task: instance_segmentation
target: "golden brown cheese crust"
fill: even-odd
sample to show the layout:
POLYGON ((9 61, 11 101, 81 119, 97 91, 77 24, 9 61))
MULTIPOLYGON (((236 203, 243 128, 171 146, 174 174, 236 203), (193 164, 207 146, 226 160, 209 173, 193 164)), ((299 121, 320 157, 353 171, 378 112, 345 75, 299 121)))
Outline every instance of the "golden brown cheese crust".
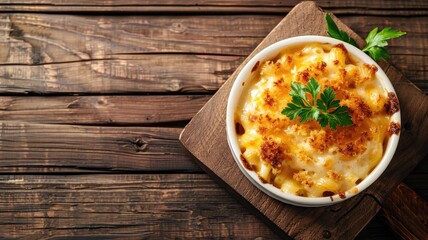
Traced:
POLYGON ((275 142, 271 139, 265 139, 261 145, 260 147, 261 149, 261 159, 265 161, 269 164, 274 168, 278 169, 282 166, 282 162, 285 158, 284 151, 280 145, 275 142))
POLYGON ((318 197, 338 194, 343 197, 347 191, 359 191, 355 186, 365 178, 377 164, 383 155, 383 141, 388 138, 388 131, 396 133, 397 125, 390 125, 390 113, 399 110, 397 96, 388 95, 374 75, 378 70, 376 66, 360 62, 349 55, 344 44, 334 45, 313 43, 286 49, 270 61, 258 62, 253 68, 255 79, 246 82, 246 89, 235 115, 239 142, 246 167, 255 171, 263 182, 269 182, 283 191, 301 196, 318 197), (282 109, 291 101, 290 86, 292 81, 306 84, 313 76, 324 88, 328 86, 334 89, 337 98, 349 109, 354 125, 333 130, 328 127, 322 128, 315 120, 300 124, 299 119, 291 120, 281 114, 282 109))
POLYGON ((400 109, 398 99, 396 95, 394 93, 390 92, 388 94, 388 99, 385 105, 386 111, 389 115, 391 115, 399 111, 400 109))
POLYGON ((401 127, 401 125, 400 124, 395 122, 391 122, 388 130, 389 135, 392 136, 393 134, 397 134, 398 135, 400 131, 401 127))

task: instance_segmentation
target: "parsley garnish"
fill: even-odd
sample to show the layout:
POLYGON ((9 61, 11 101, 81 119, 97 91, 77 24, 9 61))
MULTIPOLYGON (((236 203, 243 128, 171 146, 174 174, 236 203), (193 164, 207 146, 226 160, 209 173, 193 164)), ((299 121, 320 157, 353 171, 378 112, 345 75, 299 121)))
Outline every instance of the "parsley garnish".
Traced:
POLYGON ((331 129, 335 130, 337 126, 348 126, 353 124, 352 120, 347 107, 339 105, 340 101, 335 99, 336 95, 331 87, 326 87, 322 93, 321 92, 319 100, 317 97, 322 88, 315 79, 311 78, 306 87, 300 83, 292 82, 291 85, 292 90, 288 93, 292 96, 292 102, 287 104, 287 107, 282 110, 282 114, 293 120, 300 116, 300 122, 306 122, 312 119, 318 121, 323 128, 329 125, 331 129), (310 94, 312 98, 309 101, 306 96, 306 92, 310 94))
POLYGON ((378 28, 374 28, 369 34, 365 40, 367 44, 363 49, 362 51, 367 52, 368 52, 371 57, 375 60, 377 61, 383 58, 388 58, 389 56, 388 52, 386 51, 384 47, 388 45, 387 40, 395 38, 397 38, 406 34, 406 32, 402 32, 397 30, 395 30, 389 27, 385 27, 382 31, 378 32, 378 28))
MULTIPOLYGON (((388 45, 387 40, 400 37, 406 34, 406 32, 402 32, 391 28, 386 26, 382 31, 378 32, 378 28, 374 28, 369 34, 365 40, 366 44, 362 51, 367 52, 373 59, 377 61, 383 58, 387 58, 390 56, 384 47, 388 45)), ((332 19, 329 14, 325 14, 325 18, 327 22, 327 32, 330 37, 338 39, 351 44, 357 47, 355 40, 350 37, 343 31, 339 29, 332 19)))
POLYGON ((330 37, 341 40, 350 44, 357 47, 356 41, 352 38, 345 32, 339 29, 328 13, 327 15, 326 13, 325 18, 327 22, 327 32, 330 37))

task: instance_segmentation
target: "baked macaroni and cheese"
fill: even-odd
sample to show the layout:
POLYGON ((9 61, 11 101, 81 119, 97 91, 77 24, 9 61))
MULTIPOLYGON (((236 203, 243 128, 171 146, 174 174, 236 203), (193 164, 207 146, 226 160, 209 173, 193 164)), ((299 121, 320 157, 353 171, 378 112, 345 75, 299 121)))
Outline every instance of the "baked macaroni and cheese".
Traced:
POLYGON ((258 63, 252 68, 254 78, 245 82, 245 88, 235 112, 236 131, 241 152, 241 160, 246 168, 257 173, 261 181, 269 183, 285 192, 300 196, 313 197, 331 196, 335 194, 344 195, 345 191, 359 192, 356 187, 376 166, 382 158, 390 134, 398 133, 400 126, 391 122, 391 115, 398 111, 398 101, 395 94, 387 92, 375 75, 378 70, 376 66, 364 63, 350 55, 343 44, 334 45, 323 43, 307 43, 283 49, 274 59, 258 63), (292 82, 306 85, 311 78, 316 79, 321 87, 321 91, 329 86, 333 90, 341 106, 346 106, 352 119, 352 126, 338 126, 335 130, 329 126, 323 127, 316 121, 300 122, 298 118, 292 120, 280 112, 293 100, 289 94, 292 82))

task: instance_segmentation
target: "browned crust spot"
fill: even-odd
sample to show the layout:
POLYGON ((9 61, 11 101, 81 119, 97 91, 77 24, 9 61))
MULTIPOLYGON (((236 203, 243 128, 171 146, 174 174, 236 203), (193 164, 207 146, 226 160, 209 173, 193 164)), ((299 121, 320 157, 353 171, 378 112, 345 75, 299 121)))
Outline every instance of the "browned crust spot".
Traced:
POLYGON ((265 104, 267 104, 269 106, 273 106, 275 103, 274 99, 270 96, 269 92, 266 92, 266 94, 264 98, 265 104))
POLYGON ((266 180, 259 176, 258 176, 260 181, 264 184, 268 183, 266 180))
POLYGON ((395 122, 391 122, 388 130, 389 135, 392 136, 393 134, 397 134, 398 135, 400 131, 401 127, 401 125, 400 124, 395 122))
POLYGON ((313 180, 310 177, 305 170, 300 172, 296 172, 298 173, 293 174, 293 179, 298 182, 309 187, 312 187, 314 184, 313 180))
POLYGON ((339 48, 344 51, 344 53, 348 54, 348 52, 345 46, 343 45, 345 44, 340 43, 336 45, 333 47, 339 48))
POLYGON ((350 143, 346 143, 344 146, 340 146, 339 148, 339 152, 347 156, 349 156, 351 157, 356 155, 358 151, 357 148, 353 142, 348 142, 350 143))
POLYGON ((357 122, 362 122, 364 119, 369 118, 372 116, 372 112, 370 108, 365 102, 360 99, 356 99, 356 107, 352 109, 353 108, 349 108, 350 113, 351 112, 354 123, 357 122))
MULTIPOLYGON (((323 197, 329 197, 334 195, 335 193, 331 191, 324 191, 323 193, 323 197)), ((332 197, 331 200, 333 200, 332 197)))
POLYGON ((385 102, 385 107, 387 114, 392 115, 400 110, 400 108, 397 96, 393 92, 389 92, 388 95, 388 99, 386 103, 385 102))
POLYGON ((342 175, 335 172, 331 170, 327 172, 328 177, 336 181, 340 181, 342 179, 342 175))
POLYGON ((322 72, 323 72, 327 65, 327 63, 323 61, 319 62, 318 61, 315 67, 316 69, 322 72))
POLYGON ((239 135, 243 135, 245 133, 245 129, 242 125, 241 123, 237 122, 235 124, 235 129, 237 134, 239 135))
POLYGON ((246 169, 252 171, 253 171, 253 170, 252 166, 248 163, 247 159, 241 154, 240 157, 241 161, 246 169))
POLYGON ((361 183, 362 181, 362 179, 360 178, 354 183, 357 185, 361 183))
POLYGON ((258 69, 260 62, 261 61, 257 61, 255 65, 253 67, 251 71, 252 72, 256 71, 258 69))
POLYGON ((355 141, 344 143, 346 144, 341 144, 339 147, 339 152, 346 156, 351 157, 353 157, 364 152, 367 148, 367 147, 363 144, 372 139, 372 136, 367 132, 363 132, 361 136, 357 139, 355 141))
POLYGON ((334 65, 338 65, 339 63, 339 59, 338 61, 337 59, 333 61, 334 65))
POLYGON ((284 159, 284 155, 282 147, 272 140, 271 139, 267 139, 262 143, 260 147, 261 149, 261 158, 268 163, 274 168, 278 169, 278 168, 282 167, 282 160, 284 159))
MULTIPOLYGON (((346 156, 350 157, 355 156, 363 152, 367 149, 366 145, 367 141, 371 141, 373 137, 370 131, 366 131, 361 127, 354 126, 332 130, 327 129, 324 133, 320 132, 308 138, 309 144, 316 150, 320 152, 324 152, 329 149, 332 145, 338 146, 338 151, 346 156)), ((330 173, 330 177, 334 178, 338 177, 334 173, 330 173)))
POLYGON ((371 64, 364 63, 363 66, 369 70, 372 74, 376 73, 378 70, 378 69, 375 65, 371 64))
POLYGON ((308 69, 306 69, 304 70, 299 72, 297 77, 300 82, 305 82, 305 83, 309 81, 310 77, 310 73, 308 69))
POLYGON ((277 80, 274 82, 275 87, 276 86, 281 86, 283 84, 284 80, 285 79, 281 78, 277 80))
POLYGON ((339 192, 339 196, 341 199, 345 199, 346 197, 346 193, 344 192, 339 192))
POLYGON ((258 128, 258 132, 263 135, 266 133, 267 129, 266 127, 261 126, 258 128))
POLYGON ((309 142, 313 148, 320 151, 320 152, 324 152, 335 142, 335 138, 334 138, 332 133, 330 132, 325 133, 327 134, 317 134, 313 137, 309 138, 309 142))

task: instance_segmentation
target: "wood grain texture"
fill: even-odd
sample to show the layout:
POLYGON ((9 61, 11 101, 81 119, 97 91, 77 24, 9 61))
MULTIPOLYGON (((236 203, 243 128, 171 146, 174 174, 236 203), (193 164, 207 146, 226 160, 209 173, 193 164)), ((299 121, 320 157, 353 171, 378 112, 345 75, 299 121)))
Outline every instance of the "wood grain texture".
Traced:
POLYGON ((177 139, 181 129, 177 128, 135 127, 101 127, 66 125, 53 125, 6 122, 0 122, 0 172, 71 172, 93 170, 109 170, 122 171, 120 170, 147 172, 178 171, 200 171, 189 158, 180 145, 177 139))
POLYGON ((249 239, 279 239, 273 232, 220 188, 206 174, 139 174, 101 175, 75 175, 63 176, 23 175, 19 176, 0 175, 0 238, 5 239, 38 239, 42 238, 63 239, 69 238, 78 239, 226 239, 245 236, 249 239))
MULTIPOLYGON (((247 0, 243 1, 234 0, 222 1, 207 1, 203 0, 181 1, 170 0, 164 1, 157 1, 151 0, 147 1, 129 0, 123 1, 119 0, 107 1, 98 0, 89 2, 81 0, 66 1, 40 0, 39 1, 23 0, 16 1, 12 0, 7 0, 0 4, 1 11, 27 11, 50 12, 100 12, 104 11, 115 12, 201 12, 205 13, 210 12, 255 13, 282 13, 290 10, 297 4, 301 2, 297 0, 279 1, 272 0, 264 1, 247 0)), ((344 1, 334 0, 336 1, 321 0, 317 1, 320 6, 336 13, 349 14, 349 13, 385 15, 426 14, 428 11, 428 6, 424 0, 414 0, 405 2, 399 2, 388 0, 382 2, 365 0, 357 1, 346 0, 344 1)))
MULTIPOLYGON (((405 102, 407 97, 411 95, 413 99, 401 107, 409 107, 403 114, 403 123, 411 122, 411 126, 418 126, 414 133, 403 131, 400 142, 406 142, 400 146, 412 143, 417 145, 410 159, 405 156, 406 151, 400 152, 401 159, 395 158, 392 162, 388 173, 399 173, 399 175, 386 181, 384 176, 384 181, 378 181, 376 186, 347 201, 330 207, 316 208, 301 208, 283 204, 267 196, 256 188, 241 174, 231 174, 239 171, 228 149, 226 138, 224 117, 227 97, 232 84, 240 68, 253 56, 259 51, 270 44, 284 38, 292 36, 310 34, 325 35, 324 14, 311 2, 306 2, 298 5, 268 36, 245 61, 208 103, 192 120, 182 133, 180 138, 183 144, 198 161, 203 169, 212 175, 223 185, 227 188, 245 204, 251 207, 270 223, 278 227, 274 228, 285 237, 284 232, 295 239, 308 239, 321 238, 328 235, 336 239, 346 239, 355 237, 368 222, 376 215, 385 196, 424 156, 428 153, 422 146, 426 143, 427 133, 427 122, 423 122, 427 113, 426 104, 427 97, 413 86, 398 73, 393 67, 389 67, 387 72, 391 80, 402 89, 398 90, 399 97, 405 102), (198 138, 198 143, 194 141, 193 135, 200 128, 205 128, 205 134, 198 138), (386 188, 379 192, 373 191, 382 187, 386 188), (409 111, 418 116, 407 115, 409 111), (409 92, 403 94, 404 88, 409 92), (400 167, 405 168, 400 171, 400 167)), ((342 23, 338 22, 339 27, 355 38, 361 47, 364 41, 342 23)))
POLYGON ((82 124, 93 125, 137 125, 187 121, 191 119, 208 100, 212 96, 208 95, 167 95, 165 96, 62 96, 32 97, 0 96, 0 121, 14 121, 38 123, 82 124))
MULTIPOLYGON (((239 239, 274 240, 280 238, 250 212, 234 199, 205 174, 88 174, 86 175, 0 175, 0 238, 5 239, 36 239, 49 237, 55 239, 239 239)), ((374 219, 356 239, 391 239, 391 235, 379 219, 374 219)))
MULTIPOLYGON (((55 94, 175 92, 215 92, 243 60, 283 17, 274 15, 168 16, 87 16, 36 14, 0 14, 0 94, 55 94)), ((343 16, 342 20, 359 34, 366 35, 373 27, 390 25, 409 33, 406 37, 393 40, 388 48, 392 56, 391 61, 414 83, 428 93, 428 85, 426 81, 428 77, 428 39, 428 17, 424 16, 409 19, 405 17, 343 16)))
POLYGON ((400 184, 390 196, 383 202, 381 211, 380 212, 381 217, 386 221, 394 233, 399 237, 403 239, 425 239, 428 235, 428 202, 418 197, 414 191, 404 184, 400 184))
POLYGON ((8 93, 83 93, 156 92, 199 91, 205 92, 217 90, 234 70, 233 66, 239 65, 243 52, 249 52, 255 43, 261 40, 270 30, 267 25, 275 25, 279 19, 264 17, 259 17, 263 24, 248 24, 249 17, 238 16, 227 18, 228 24, 214 16, 202 16, 200 21, 191 17, 182 16, 167 18, 160 16, 132 16, 122 17, 118 16, 100 17, 61 15, 58 22, 58 16, 48 15, 19 15, 2 15, 3 34, 1 34, 4 43, 1 49, 0 59, 3 64, 0 68, 0 91, 8 93), (235 29, 241 29, 238 33, 235 29))
POLYGON ((407 185, 420 196, 427 201, 428 201, 428 183, 427 185, 428 179, 428 172, 426 172, 416 173, 416 169, 423 164, 428 167, 428 159, 427 157, 411 172, 403 181, 403 183, 407 185))
MULTIPOLYGON (((0 138, 0 173, 42 173, 46 174, 59 173, 79 173, 104 171, 167 172, 189 172, 198 173, 203 172, 186 153, 181 147, 178 138, 181 128, 135 127, 115 127, 81 126, 8 122, 2 122, 0 138)), ((405 180, 406 184, 410 186, 424 198, 427 199, 428 188, 426 184, 428 173, 428 157, 405 180)))
MULTIPOLYGON (((15 176, 0 175, 0 239, 11 239, 11 235, 26 239, 49 238, 58 239, 178 239, 279 239, 275 234, 203 174, 193 174, 202 172, 179 147, 178 136, 181 127, 209 97, 194 99, 191 95, 177 96, 170 95, 191 92, 207 94, 217 91, 245 58, 298 1, 276 1, 232 0, 210 1, 96 0, 90 1, 9 0, 0 2, 0 95, 21 95, 0 97, 0 119, 14 122, 1 122, 0 143, 0 174, 19 173, 15 176), (69 124, 110 125, 150 125, 150 127, 108 126, 74 126, 69 124), (188 171, 192 174, 162 174, 188 171), (23 123, 19 121, 60 124, 43 124, 23 123), (84 173, 103 173, 95 175, 81 175, 84 173), (30 97, 26 95, 42 95, 42 97, 30 97)), ((341 16, 341 20, 358 34, 364 35, 375 26, 391 26, 408 32, 408 36, 393 41, 388 49, 392 55, 391 62, 414 83, 428 94, 427 73, 428 6, 426 1, 356 1, 320 0, 319 5, 341 16)), ((428 165, 426 160, 404 181, 423 197, 427 197, 427 181, 428 165)), ((374 218, 356 238, 367 239, 391 239, 391 235, 379 219, 374 218)))
MULTIPOLYGON (((130 53, 178 53, 240 55, 251 52, 252 46, 262 40, 282 18, 278 16, 248 15, 226 15, 221 17, 214 15, 175 16, 163 15, 94 16, 88 15, 79 16, 71 15, 34 14, 1 14, 2 34, 4 39, 13 38, 9 41, 25 49, 29 52, 23 51, 21 58, 13 58, 13 54, 7 55, 5 63, 37 64, 55 62, 63 62, 104 58, 109 58, 119 55, 130 53), (40 52, 39 57, 28 57, 33 51, 40 52), (258 19, 252 23, 248 21, 258 19)), ((21 49, 11 49, 17 51, 21 49)))

